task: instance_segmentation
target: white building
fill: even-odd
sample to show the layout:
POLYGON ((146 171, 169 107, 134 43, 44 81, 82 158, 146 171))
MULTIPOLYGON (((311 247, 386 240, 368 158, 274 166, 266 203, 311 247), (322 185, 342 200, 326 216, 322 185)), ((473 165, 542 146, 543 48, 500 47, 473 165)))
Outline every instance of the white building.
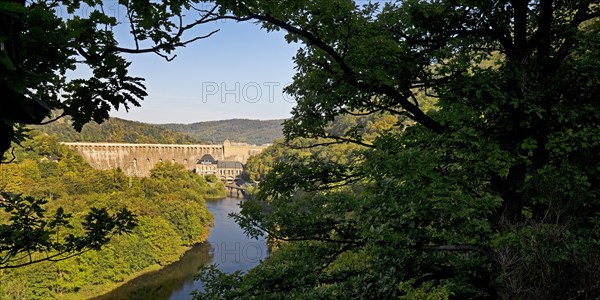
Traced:
POLYGON ((241 162, 235 161, 223 161, 215 160, 211 154, 204 154, 202 158, 197 161, 196 166, 195 172, 201 175, 214 175, 223 181, 228 182, 233 182, 237 176, 241 175, 243 171, 243 166, 241 162))

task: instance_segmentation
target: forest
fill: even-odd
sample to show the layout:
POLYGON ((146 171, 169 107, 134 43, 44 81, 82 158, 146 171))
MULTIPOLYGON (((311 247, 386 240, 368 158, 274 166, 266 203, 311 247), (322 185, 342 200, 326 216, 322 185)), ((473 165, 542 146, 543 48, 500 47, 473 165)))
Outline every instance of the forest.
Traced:
POLYGON ((240 142, 260 145, 272 143, 276 139, 283 138, 282 127, 283 120, 255 120, 237 119, 201 122, 189 124, 152 124, 126 120, 118 118, 111 118, 100 124, 93 122, 84 124, 80 133, 73 128, 73 122, 70 118, 66 117, 42 126, 30 126, 35 129, 50 135, 56 135, 60 141, 69 142, 100 142, 166 144, 220 144, 227 139, 233 142, 240 142))
MULTIPOLYGON (((14 151, 15 159, 11 164, 0 164, 0 187, 2 191, 43 199, 47 202, 43 207, 49 211, 61 210, 65 215, 72 215, 68 225, 53 233, 58 238, 72 233, 79 234, 83 231, 81 223, 87 211, 96 208, 108 208, 112 211, 127 209, 134 215, 136 226, 127 234, 115 235, 98 251, 87 251, 75 258, 54 262, 47 261, 17 268, 6 268, 0 265, 0 299, 46 299, 50 298, 81 299, 99 295, 108 291, 132 276, 148 270, 153 270, 177 260, 192 245, 204 241, 209 234, 212 218, 205 206, 205 199, 225 197, 225 188, 221 182, 212 177, 207 178, 194 174, 180 165, 158 164, 147 178, 128 177, 120 170, 94 170, 75 152, 60 144, 56 136, 48 136, 39 132, 32 132, 30 138, 14 151)), ((11 215, 8 206, 0 212, 1 232, 10 225, 9 219, 11 215)), ((16 265, 18 260, 10 262, 16 265)), ((3 258, 6 253, 2 249, 3 258)))
POLYGON ((283 137, 282 129, 284 120, 261 120, 239 119, 200 122, 189 124, 159 124, 158 126, 177 132, 183 133, 193 137, 199 140, 206 141, 212 144, 219 144, 228 139, 233 142, 239 142, 259 145, 272 143, 275 139, 279 139, 283 137))
POLYGON ((204 144, 203 140, 199 140, 188 135, 163 128, 156 125, 116 118, 111 118, 100 124, 93 122, 85 124, 80 132, 73 129, 71 118, 62 118, 54 122, 41 126, 31 126, 35 129, 50 135, 56 135, 59 140, 65 142, 101 142, 124 143, 170 144, 204 144))

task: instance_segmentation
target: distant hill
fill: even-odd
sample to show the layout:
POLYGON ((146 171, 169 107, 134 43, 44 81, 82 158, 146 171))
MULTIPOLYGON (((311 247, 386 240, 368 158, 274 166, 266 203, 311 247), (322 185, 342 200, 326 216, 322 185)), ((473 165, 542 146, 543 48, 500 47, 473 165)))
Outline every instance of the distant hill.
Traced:
POLYGON ((116 118, 111 118, 103 123, 99 124, 92 122, 85 125, 80 133, 73 129, 71 120, 67 117, 51 123, 40 126, 31 126, 31 127, 48 134, 53 134, 57 135, 60 141, 71 142, 111 142, 134 143, 178 144, 204 144, 208 142, 197 139, 183 133, 173 131, 156 125, 116 118))
POLYGON ((175 131, 187 134, 195 138, 215 144, 222 143, 226 138, 233 142, 244 142, 258 145, 272 143, 275 139, 279 139, 283 137, 282 126, 284 119, 269 120, 231 119, 229 120, 213 121, 201 122, 189 124, 160 124, 159 126, 175 131))

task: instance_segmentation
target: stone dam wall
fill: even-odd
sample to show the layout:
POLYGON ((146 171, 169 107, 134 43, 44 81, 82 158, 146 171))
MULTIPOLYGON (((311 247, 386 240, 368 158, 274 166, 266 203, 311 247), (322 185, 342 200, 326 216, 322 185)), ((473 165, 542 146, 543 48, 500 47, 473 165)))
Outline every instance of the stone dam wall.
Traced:
POLYGON ((206 154, 210 154, 217 160, 227 160, 238 161, 245 164, 249 156, 259 153, 269 145, 253 145, 238 143, 232 143, 225 141, 224 145, 186 145, 164 144, 140 144, 118 143, 84 143, 76 142, 62 143, 81 154, 86 161, 93 167, 99 169, 106 169, 121 168, 127 175, 144 176, 148 176, 156 163, 169 161, 182 164, 189 170, 195 169, 197 160, 206 154))

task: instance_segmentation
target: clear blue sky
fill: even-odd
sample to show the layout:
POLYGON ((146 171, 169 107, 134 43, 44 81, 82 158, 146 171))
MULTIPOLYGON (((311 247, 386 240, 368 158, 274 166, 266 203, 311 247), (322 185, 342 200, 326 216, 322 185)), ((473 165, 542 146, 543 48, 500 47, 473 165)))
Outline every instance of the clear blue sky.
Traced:
MULTIPOLYGON (((226 20, 212 25, 198 27, 196 33, 205 34, 218 27, 221 31, 206 39, 200 40, 176 51, 177 57, 174 61, 168 62, 154 54, 132 55, 127 56, 133 63, 130 69, 130 75, 146 78, 145 82, 149 95, 142 103, 142 107, 132 107, 128 113, 123 110, 111 112, 111 116, 151 123, 185 123, 236 118, 263 119, 276 119, 289 117, 293 102, 288 95, 283 95, 282 87, 291 82, 294 72, 293 56, 299 46, 287 44, 284 38, 284 32, 273 32, 269 33, 252 23, 226 20)), ((119 32, 117 36, 121 42, 129 38, 127 32, 119 32)))

